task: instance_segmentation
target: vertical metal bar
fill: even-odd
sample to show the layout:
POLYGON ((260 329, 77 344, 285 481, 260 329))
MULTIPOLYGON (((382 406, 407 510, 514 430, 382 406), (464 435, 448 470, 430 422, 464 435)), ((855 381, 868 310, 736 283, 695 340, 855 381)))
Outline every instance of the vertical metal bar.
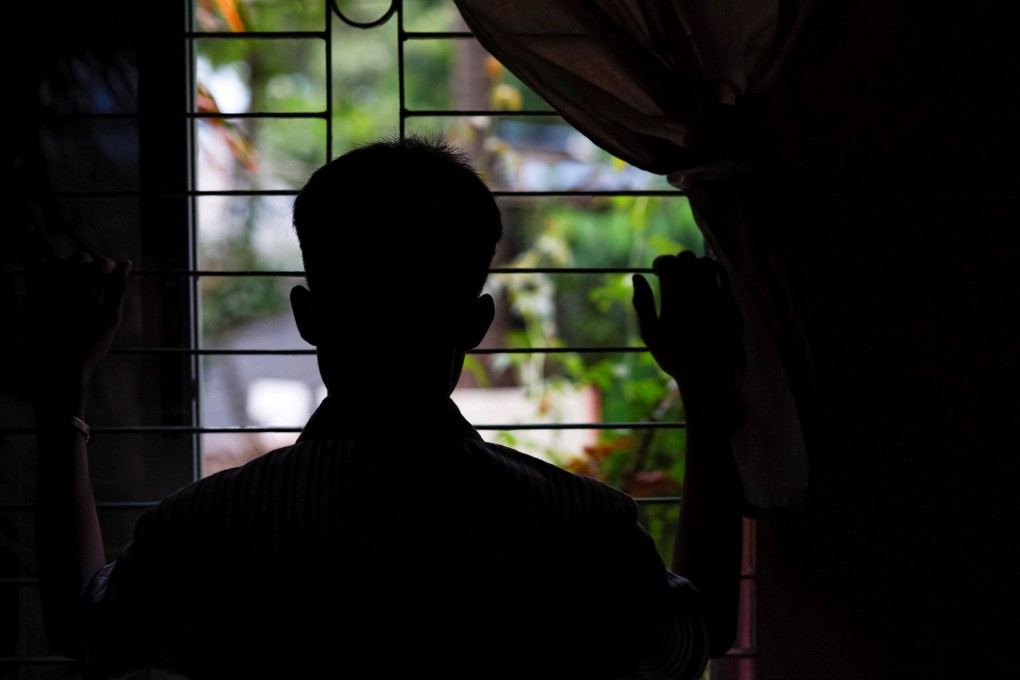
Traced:
POLYGON ((333 146, 333 97, 332 52, 333 33, 332 28, 333 13, 328 2, 323 3, 325 19, 325 56, 326 100, 326 162, 331 161, 334 155, 333 146))
MULTIPOLYGON (((201 348, 201 309, 200 278, 188 277, 190 304, 191 347, 201 348)), ((199 269, 198 252, 198 227, 197 198, 193 195, 188 197, 189 226, 188 267, 193 270, 199 269)), ((186 38, 186 58, 187 112, 195 112, 196 81, 196 52, 194 39, 186 38)), ((190 367, 193 420, 200 428, 203 424, 201 418, 201 357, 196 355, 191 358, 190 367)), ((195 147, 197 138, 196 129, 199 119, 189 119, 188 132, 188 173, 187 184, 189 191, 197 189, 197 155, 195 147)), ((192 436, 192 479, 196 481, 202 477, 202 436, 197 433, 192 436)), ((188 10, 185 14, 186 32, 194 33, 194 2, 188 2, 188 10)))
MULTIPOLYGON (((193 204, 187 193, 191 186, 192 152, 191 120, 187 117, 167 114, 185 114, 191 105, 193 97, 189 66, 190 42, 181 40, 191 12, 189 3, 143 3, 139 20, 148 32, 139 43, 138 58, 139 212, 140 218, 141 268, 173 269, 192 266, 193 204)), ((189 346, 194 339, 193 295, 191 283, 172 277, 154 277, 151 281, 142 281, 145 304, 140 321, 156 335, 161 346, 189 346)), ((190 360, 169 356, 160 359, 158 371, 149 383, 156 401, 145 400, 151 412, 142 416, 169 426, 192 426, 195 421, 195 378, 190 360)), ((193 466, 194 443, 177 437, 173 442, 178 451, 179 475, 193 466)))
POLYGON ((406 124, 407 110, 405 96, 404 49, 404 45, 406 40, 406 34, 404 27, 403 0, 396 0, 398 55, 398 81, 399 113, 399 139, 404 140, 406 132, 406 124))

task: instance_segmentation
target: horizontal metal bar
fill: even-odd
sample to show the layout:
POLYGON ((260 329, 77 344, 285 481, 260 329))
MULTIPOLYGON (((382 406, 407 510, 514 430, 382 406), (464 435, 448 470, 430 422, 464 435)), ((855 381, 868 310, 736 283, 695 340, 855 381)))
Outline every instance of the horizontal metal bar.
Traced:
MULTIPOLYGON (((199 426, 177 425, 141 425, 137 426, 90 426, 91 435, 102 434, 118 435, 129 434, 220 434, 239 433, 243 434, 274 433, 300 433, 303 428, 294 426, 199 426)), ((37 428, 29 427, 0 427, 0 435, 28 435, 37 433, 37 428)))
POLYGON ((329 115, 329 111, 320 111, 316 112, 234 112, 230 113, 218 112, 191 112, 179 115, 179 117, 201 119, 293 119, 297 118, 304 119, 327 119, 329 115))
POLYGON ((670 189, 668 190, 591 190, 587 191, 579 190, 522 191, 502 190, 495 190, 491 192, 496 197, 520 197, 524 198, 533 197, 681 197, 685 195, 681 190, 670 189))
MULTIPOLYGON (((534 38, 541 39, 558 40, 566 38, 575 38, 590 39, 590 33, 580 32, 573 32, 569 33, 563 32, 554 33, 550 32, 521 31, 516 31, 511 34, 514 38, 534 38)), ((451 32, 451 37, 475 37, 473 33, 467 32, 451 32)), ((405 32, 405 35, 431 35, 431 32, 405 32)))
MULTIPOLYGON (((244 348, 231 349, 223 348, 170 348, 148 347, 115 347, 110 350, 110 354, 127 355, 169 355, 204 356, 308 356, 317 354, 315 349, 296 348, 278 349, 244 348)), ((567 346, 565 347, 541 347, 479 348, 467 351, 469 354, 486 355, 517 354, 562 354, 573 353, 582 354, 605 353, 640 353, 649 351, 644 346, 567 346)))
MULTIPOLYGON (((24 587, 37 586, 39 582, 38 577, 16 577, 14 578, 0 578, 0 587, 5 586, 11 586, 24 587)), ((632 498, 638 505, 662 504, 677 504, 681 501, 681 497, 676 496, 674 497, 662 497, 632 498)), ((753 580, 754 574, 743 573, 739 576, 741 580, 753 580)))
POLYGON ((475 37, 473 33, 469 32, 454 32, 456 31, 440 32, 405 31, 402 36, 406 40, 427 40, 450 39, 466 39, 475 37))
MULTIPOLYGON (((96 502, 97 510, 104 511, 129 510, 145 510, 159 505, 161 501, 130 501, 126 502, 96 502)), ((634 498, 635 502, 641 505, 668 504, 679 503, 681 496, 661 496, 659 497, 644 497, 634 498)), ((35 503, 8 503, 0 505, 0 512, 9 511, 35 511, 35 503)))
MULTIPOLYGON (((168 278, 174 277, 185 278, 189 277, 200 278, 210 277, 229 278, 260 277, 305 278, 305 272, 296 270, 155 270, 133 270, 129 275, 133 277, 145 277, 168 278)), ((542 274, 558 275, 603 274, 652 274, 655 270, 645 267, 524 267, 497 267, 489 270, 489 275, 542 274)), ((26 276, 26 270, 13 270, 5 273, 15 276, 26 276)))
POLYGON ((515 267, 494 267, 489 270, 489 274, 520 274, 533 273, 556 274, 615 274, 638 273, 654 273, 653 268, 631 267, 566 267, 562 268, 546 267, 519 268, 515 267))
MULTIPOLYGON (((47 198, 97 198, 116 198, 161 197, 172 198, 215 196, 296 196, 300 189, 275 189, 271 190, 251 189, 238 190, 196 190, 180 192, 136 191, 94 191, 40 192, 34 195, 47 198)), ((535 191, 493 190, 492 194, 497 197, 520 198, 567 197, 683 197, 685 192, 677 190, 565 190, 535 191)))
MULTIPOLYGON (((130 276, 149 277, 267 277, 304 278, 306 272, 299 270, 133 270, 130 276)), ((501 275, 512 274, 612 274, 643 273, 654 273, 654 269, 647 267, 494 267, 489 270, 489 274, 501 275)), ((8 272, 16 274, 24 271, 8 272)))
POLYGON ((747 659, 755 659, 757 654, 755 649, 740 649, 742 650, 728 651, 720 658, 747 659))
MULTIPOLYGON (((304 427, 288 426, 191 426, 166 425, 162 426, 92 426, 90 429, 93 434, 246 434, 271 433, 300 433, 304 427)), ((683 421, 636 421, 630 422, 576 423, 516 423, 494 424, 472 424, 476 430, 492 431, 553 430, 582 430, 587 429, 602 430, 645 429, 675 429, 687 427, 683 421)), ((0 435, 20 435, 35 434, 38 429, 26 427, 0 427, 0 435)))
MULTIPOLYGON (((106 112, 87 111, 69 112, 43 111, 20 111, 16 113, 7 110, 4 115, 4 119, 16 122, 36 121, 73 120, 121 120, 140 119, 143 115, 138 111, 106 112)), ((159 114, 161 118, 166 116, 159 114)))
MULTIPOLYGON (((206 196, 296 196, 301 193, 301 189, 236 189, 202 190, 196 189, 195 191, 187 192, 180 194, 165 194, 165 196, 184 198, 194 196, 200 197, 206 196)), ((147 194, 147 196, 152 196, 152 194, 147 194)))
POLYGON ((195 112, 164 112, 156 114, 141 114, 137 112, 80 112, 64 113, 42 112, 16 117, 15 121, 30 120, 167 120, 192 119, 326 119, 330 114, 326 111, 290 112, 195 112))
POLYGON ((681 500, 681 496, 663 496, 659 497, 633 497, 633 500, 639 505, 671 504, 678 504, 681 500))
POLYGON ((314 355, 316 350, 236 350, 206 349, 167 347, 115 347, 110 350, 108 354, 131 355, 179 355, 191 357, 297 357, 314 355))
MULTIPOLYGON (((9 588, 37 588, 39 585, 38 579, 27 579, 23 580, 7 579, 0 579, 0 588, 6 587, 9 588)), ((741 650, 741 651, 726 654, 725 657, 730 658, 738 658, 753 657, 756 653, 752 650, 741 650)), ((0 663, 17 663, 9 660, 4 661, 0 660, 0 663)), ((30 664, 35 662, 26 662, 30 664)))
MULTIPOLYGON (((117 502, 96 502, 97 509, 102 511, 113 510, 132 510, 147 509, 158 505, 160 501, 121 501, 117 502)), ((35 507, 35 503, 4 503, 0 505, 0 511, 34 511, 35 507)))
POLYGON ((253 197, 260 196, 296 196, 300 193, 300 189, 274 189, 270 190, 264 189, 257 190, 249 189, 244 190, 196 190, 175 194, 164 194, 173 197, 233 196, 249 196, 253 197))
POLYGON ((568 346, 564 347, 542 347, 528 348, 524 347, 506 348, 478 348, 468 351, 467 354, 486 355, 519 354, 569 354, 573 353, 580 354, 621 353, 644 353, 649 351, 647 347, 641 346, 568 346))
MULTIPOLYGON (((439 32, 411 31, 406 31, 402 34, 405 39, 434 39, 457 38, 475 38, 474 33, 461 31, 439 32)), ((534 38, 556 40, 567 38, 590 38, 590 34, 581 32, 567 33, 544 33, 525 31, 515 32, 511 35, 518 38, 534 38)))
POLYGON ((326 39, 328 34, 324 31, 286 31, 232 32, 202 32, 191 31, 183 33, 185 39, 204 39, 208 38, 223 39, 265 39, 269 40, 280 39, 326 39))
POLYGON ((38 197, 52 199, 98 199, 121 198, 182 198, 212 196, 235 196, 248 197, 271 196, 295 196, 299 193, 299 189, 276 189, 270 190, 246 189, 244 190, 197 190, 177 192, 144 191, 82 191, 40 192, 33 194, 28 194, 32 197, 38 197))
POLYGON ((562 117, 554 110, 499 110, 477 109, 405 109, 400 113, 404 117, 515 117, 562 117))
MULTIPOLYGON (((162 277, 276 277, 305 278, 305 272, 298 270, 279 270, 275 271, 265 270, 132 270, 131 276, 162 277)), ((652 268, 630 267, 564 267, 560 268, 552 267, 494 267, 489 270, 489 274, 534 274, 538 273, 551 274, 615 274, 638 273, 653 273, 652 268)))
POLYGON ((139 276, 165 278, 174 277, 263 277, 276 277, 305 278, 305 272, 298 270, 280 270, 274 271, 250 270, 133 270, 130 276, 139 276))
MULTIPOLYGON (((0 578, 0 587, 38 587, 40 580, 38 577, 9 577, 5 578, 0 578)), ((641 504, 663 503, 668 504, 675 504, 680 502, 680 497, 670 497, 668 498, 632 498, 636 503, 641 504)), ((754 574, 740 574, 740 580, 754 580, 754 574)))
POLYGON ((0 657, 0 665, 72 665, 77 663, 74 659, 53 655, 55 656, 18 656, 0 657))

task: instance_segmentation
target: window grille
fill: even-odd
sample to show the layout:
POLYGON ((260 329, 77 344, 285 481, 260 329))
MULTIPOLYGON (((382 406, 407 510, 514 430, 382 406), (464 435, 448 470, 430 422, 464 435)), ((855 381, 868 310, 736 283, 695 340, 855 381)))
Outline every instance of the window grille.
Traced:
MULTIPOLYGON (((202 135, 217 127, 243 147, 245 125, 316 125, 322 130, 318 165, 346 149, 338 141, 334 64, 357 55, 344 55, 351 31, 391 31, 396 60, 396 110, 392 118, 397 136, 454 120, 545 121, 562 127, 563 122, 540 101, 527 106, 436 106, 417 101, 410 52, 433 43, 475 43, 468 30, 415 24, 414 17, 446 0, 395 0, 350 8, 341 0, 299 2, 303 15, 284 31, 247 27, 243 13, 229 16, 224 8, 235 7, 255 17, 260 11, 298 13, 293 3, 277 6, 270 0, 199 2, 155 11, 164 28, 150 38, 163 41, 162 62, 141 54, 138 65, 142 84, 148 74, 175 74, 188 96, 140 85, 137 109, 121 113, 80 112, 39 115, 64 120, 119 120, 133 122, 149 145, 163 154, 188 156, 163 165, 140 153, 139 186, 46 191, 50 200, 139 201, 142 229, 157 236, 136 263, 132 284, 141 306, 159 300, 161 331, 143 342, 119 341, 107 362, 156 367, 162 381, 179 375, 179 384, 160 383, 157 418, 93 418, 94 442, 173 442, 174 450, 187 456, 188 464, 174 463, 171 475, 177 486, 203 476, 203 449, 215 435, 295 435, 302 429, 297 424, 214 422, 203 416, 203 375, 215 371, 213 362, 265 357, 310 362, 315 350, 296 346, 210 346, 203 336, 202 312, 207 281, 301 280, 300 264, 287 268, 205 266, 202 250, 203 201, 247 200, 250 211, 255 201, 290 201, 300 185, 269 186, 259 176, 242 186, 202 182, 202 135), (306 50, 321 57, 323 77, 314 107, 291 111, 270 93, 261 97, 262 106, 218 110, 217 92, 204 89, 198 69, 203 45, 250 44, 255 52, 272 43, 280 50, 306 50), (218 10, 222 28, 204 26, 195 17, 218 10)), ((681 193, 662 184, 642 187, 495 184, 494 192, 505 205, 556 201, 683 200, 681 193)), ((553 422, 508 422, 497 418, 473 423, 481 432, 508 435, 533 431, 650 432, 683 430, 681 418, 609 418, 553 422)), ((713 678, 753 679, 755 566, 752 523, 745 522, 741 623, 737 645, 726 660, 713 663, 713 678)), ((617 343, 555 342, 544 345, 506 343, 474 349, 470 356, 508 362, 507 357, 572 357, 647 354, 646 350, 622 337, 617 343)), ((607 277, 649 272, 650 255, 640 261, 611 266, 588 266, 585 262, 558 264, 498 261, 491 270, 493 280, 533 275, 547 277, 607 277)), ((154 504, 173 487, 143 498, 118 496, 97 487, 97 501, 112 558, 139 513, 154 504)), ((23 636, 0 653, 0 674, 7 677, 63 675, 70 661, 45 653, 45 646, 23 636)), ((22 628, 40 623, 30 601, 38 581, 19 566, 14 575, 0 574, 0 593, 22 613, 15 624, 22 628)), ((673 508, 673 522, 680 497, 668 492, 635 498, 645 514, 652 508, 673 508)), ((0 503, 2 517, 30 516, 34 506, 23 494, 17 501, 0 503)), ((32 434, 31 425, 0 418, 0 435, 7 439, 32 434)), ((31 542, 22 538, 14 551, 31 552, 31 542)), ((106 472, 131 477, 123 466, 106 472)), ((16 564, 32 564, 24 556, 16 564)))

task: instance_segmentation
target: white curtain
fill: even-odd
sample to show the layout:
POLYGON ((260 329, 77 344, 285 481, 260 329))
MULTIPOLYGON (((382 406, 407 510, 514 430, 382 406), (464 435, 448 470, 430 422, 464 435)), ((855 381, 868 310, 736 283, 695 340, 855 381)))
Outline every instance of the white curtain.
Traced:
POLYGON ((749 371, 742 395, 746 419, 733 439, 749 508, 789 507, 801 503, 808 482, 807 458, 797 410, 777 347, 797 324, 779 277, 771 270, 767 249, 746 214, 745 205, 756 200, 754 176, 761 138, 760 122, 787 56, 813 0, 697 0, 686 2, 651 0, 570 2, 566 0, 455 0, 465 20, 487 51, 553 106, 571 124, 608 152, 638 167, 668 176, 673 184, 686 190, 711 250, 728 268, 744 316, 749 371))

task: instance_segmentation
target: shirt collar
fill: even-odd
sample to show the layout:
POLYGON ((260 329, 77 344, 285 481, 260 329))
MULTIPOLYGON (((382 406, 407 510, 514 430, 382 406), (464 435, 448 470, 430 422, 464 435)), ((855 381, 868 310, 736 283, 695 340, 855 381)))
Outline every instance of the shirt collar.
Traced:
POLYGON ((448 397, 431 401, 421 401, 415 404, 390 410, 379 406, 328 395, 313 413, 297 441, 301 442, 310 439, 345 439, 373 435, 385 436, 392 433, 424 431, 435 433, 443 432, 455 436, 481 440, 480 435, 464 418, 455 404, 448 397))

